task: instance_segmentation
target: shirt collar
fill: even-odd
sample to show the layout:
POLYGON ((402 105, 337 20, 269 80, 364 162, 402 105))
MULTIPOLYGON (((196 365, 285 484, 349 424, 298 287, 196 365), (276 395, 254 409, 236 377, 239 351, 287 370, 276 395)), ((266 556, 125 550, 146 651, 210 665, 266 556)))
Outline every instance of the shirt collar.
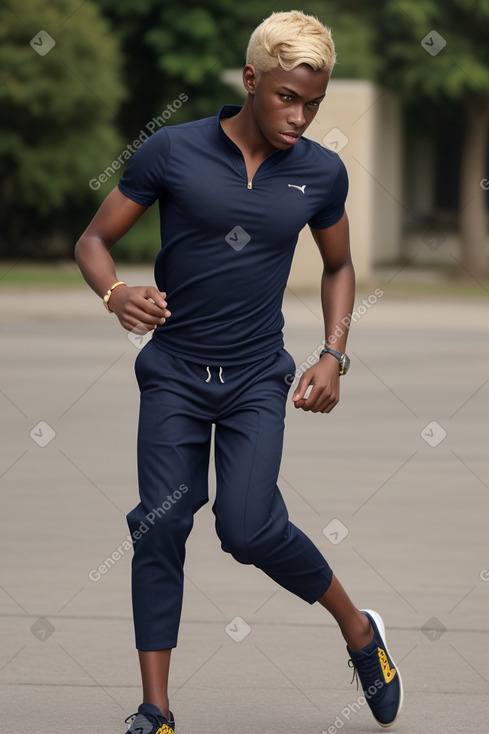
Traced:
POLYGON ((220 120, 234 116, 240 112, 243 106, 236 105, 232 105, 228 104, 222 106, 219 111, 217 115, 217 123, 220 128, 220 120))
MULTIPOLYGON (((242 155, 242 153, 238 146, 232 141, 224 131, 220 123, 222 119, 233 117, 241 111, 242 107, 243 106, 226 104, 219 109, 216 119, 217 130, 218 134, 223 141, 235 151, 242 155)), ((275 161, 291 154, 295 146, 291 146, 291 148, 283 150, 278 149, 267 158, 273 157, 275 161)))
POLYGON ((242 107, 238 105, 232 105, 228 104, 222 106, 219 111, 216 118, 217 133, 222 141, 234 150, 241 153, 238 147, 229 137, 224 131, 221 125, 221 120, 227 118, 232 117, 239 113, 242 107))

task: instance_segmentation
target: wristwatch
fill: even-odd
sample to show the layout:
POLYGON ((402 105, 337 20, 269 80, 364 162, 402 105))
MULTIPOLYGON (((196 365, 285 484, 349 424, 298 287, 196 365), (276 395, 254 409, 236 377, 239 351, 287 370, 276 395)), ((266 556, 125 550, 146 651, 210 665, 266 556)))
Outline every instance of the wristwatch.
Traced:
POLYGON ((339 376, 344 375, 348 372, 350 365, 350 359, 346 353, 341 353, 340 351, 333 349, 329 347, 325 347, 320 353, 320 358, 325 354, 331 354, 338 360, 339 364, 339 376))

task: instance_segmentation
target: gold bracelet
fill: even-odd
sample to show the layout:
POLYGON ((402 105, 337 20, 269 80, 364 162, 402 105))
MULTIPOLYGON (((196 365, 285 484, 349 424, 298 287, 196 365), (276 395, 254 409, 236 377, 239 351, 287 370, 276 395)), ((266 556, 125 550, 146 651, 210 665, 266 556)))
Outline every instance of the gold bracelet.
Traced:
POLYGON ((121 281, 118 281, 108 289, 107 293, 105 294, 103 298, 103 302, 105 307, 109 313, 113 313, 113 312, 109 307, 109 301, 113 290, 119 286, 121 285, 125 285, 125 282, 121 281))

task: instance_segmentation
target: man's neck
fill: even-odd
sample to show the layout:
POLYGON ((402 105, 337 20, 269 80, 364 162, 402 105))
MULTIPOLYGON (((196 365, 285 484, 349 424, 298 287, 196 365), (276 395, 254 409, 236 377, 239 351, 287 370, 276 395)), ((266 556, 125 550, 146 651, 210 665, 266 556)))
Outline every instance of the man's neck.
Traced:
POLYGON ((237 114, 232 117, 221 119, 221 127, 228 136, 241 150, 245 158, 264 159, 277 150, 264 138, 256 123, 252 107, 252 99, 248 96, 243 107, 237 114))

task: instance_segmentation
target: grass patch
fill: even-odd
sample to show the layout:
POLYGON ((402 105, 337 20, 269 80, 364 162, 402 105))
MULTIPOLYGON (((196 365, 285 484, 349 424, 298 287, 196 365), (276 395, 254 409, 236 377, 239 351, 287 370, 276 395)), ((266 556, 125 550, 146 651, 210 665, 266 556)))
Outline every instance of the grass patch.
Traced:
POLYGON ((489 283, 486 285, 465 280, 459 282, 448 279, 445 281, 433 283, 418 281, 409 281, 387 282, 380 280, 380 286, 386 295, 405 297, 413 296, 454 297, 487 298, 489 294, 489 283))
MULTIPOLYGON (((442 270, 430 277, 429 271, 420 271, 418 280, 414 271, 409 271, 409 278, 397 277, 391 280, 383 278, 379 270, 374 284, 370 283, 358 288, 359 293, 367 290, 371 290, 376 286, 381 287, 385 294, 394 297, 413 297, 417 296, 487 298, 489 294, 489 283, 478 283, 471 279, 460 279, 451 274, 444 274, 442 270)), ((0 288, 33 287, 48 287, 53 288, 60 287, 87 286, 75 262, 71 261, 44 263, 28 263, 20 261, 17 262, 0 262, 0 288)), ((116 261, 117 267, 127 267, 130 263, 116 261)), ((148 263, 137 263, 146 266, 148 263)))
POLYGON ((6 263, 4 262, 0 264, 0 288, 8 287, 29 286, 41 287, 46 286, 52 287, 63 286, 85 285, 85 282, 76 265, 71 262, 43 264, 15 262, 6 263))

